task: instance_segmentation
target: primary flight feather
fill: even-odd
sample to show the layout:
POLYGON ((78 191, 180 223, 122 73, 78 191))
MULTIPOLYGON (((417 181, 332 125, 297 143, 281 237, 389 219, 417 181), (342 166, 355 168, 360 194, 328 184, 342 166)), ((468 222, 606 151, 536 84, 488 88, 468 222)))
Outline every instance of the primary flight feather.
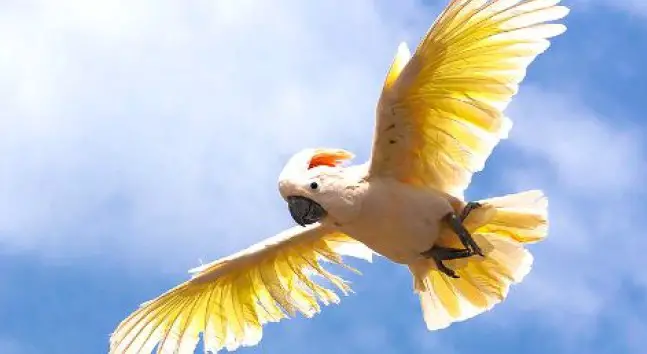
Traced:
POLYGON ((298 225, 241 252, 194 269, 191 279, 146 303, 119 324, 110 339, 110 353, 193 353, 201 334, 206 352, 255 345, 261 340, 263 325, 300 313, 309 318, 320 311, 320 304, 338 303, 338 294, 315 281, 315 276, 323 277, 344 294, 351 290, 346 282, 323 268, 322 261, 350 268, 341 260, 344 255, 370 260, 374 252, 411 269, 414 291, 419 294, 425 323, 430 330, 441 329, 486 311, 506 297, 510 285, 521 281, 531 268, 532 256, 523 245, 542 240, 547 234, 547 200, 540 191, 530 191, 468 203, 463 196, 473 174, 481 170, 494 147, 508 135, 513 123, 502 113, 522 82, 528 65, 549 46, 549 39, 565 31, 565 26, 548 22, 565 18, 569 9, 558 5, 559 0, 453 0, 440 15, 412 55, 404 42, 400 46, 386 78, 378 104, 372 155, 367 163, 351 166, 342 164, 354 156, 344 149, 304 149, 289 160, 279 177, 279 190, 298 225))

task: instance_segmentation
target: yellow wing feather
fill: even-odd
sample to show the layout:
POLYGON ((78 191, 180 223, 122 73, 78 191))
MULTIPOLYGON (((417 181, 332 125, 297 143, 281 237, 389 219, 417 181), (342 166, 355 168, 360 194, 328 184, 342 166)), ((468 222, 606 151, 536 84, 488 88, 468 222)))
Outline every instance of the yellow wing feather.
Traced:
POLYGON ((241 346, 250 346, 258 343, 262 335, 262 326, 268 322, 274 322, 300 313, 307 317, 311 317, 320 311, 319 301, 325 304, 340 302, 335 292, 311 280, 312 275, 318 275, 326 279, 346 295, 350 290, 348 284, 341 278, 330 273, 321 266, 321 260, 331 262, 354 270, 343 263, 341 256, 348 255, 371 261, 372 252, 362 244, 344 234, 327 230, 318 225, 305 228, 295 227, 238 253, 192 270, 193 278, 155 299, 145 303, 117 327, 110 340, 110 353, 118 354, 137 353, 149 353, 157 346, 157 353, 193 353, 198 342, 199 334, 203 333, 205 350, 215 352, 223 348, 232 350, 241 346))
POLYGON ((561 0, 453 0, 438 18, 411 57, 405 44, 401 44, 387 76, 378 106, 376 129, 370 171, 371 175, 392 176, 403 182, 437 189, 461 198, 473 174, 481 170, 493 149, 501 139, 505 139, 513 123, 502 112, 516 93, 530 63, 550 45, 548 39, 565 31, 564 25, 545 23, 563 18, 568 12, 567 8, 557 5, 561 0))

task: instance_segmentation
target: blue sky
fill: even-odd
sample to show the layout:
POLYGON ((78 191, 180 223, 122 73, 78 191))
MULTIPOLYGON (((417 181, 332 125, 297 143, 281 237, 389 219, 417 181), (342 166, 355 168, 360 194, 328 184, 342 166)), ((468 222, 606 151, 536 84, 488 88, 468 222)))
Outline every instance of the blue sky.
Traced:
MULTIPOLYGON (((276 186, 278 174, 290 155, 301 148, 325 145, 350 149, 363 161, 369 153, 376 100, 386 71, 401 39, 414 47, 446 1, 377 0, 309 2, 293 0, 267 1, 77 0, 0 1, 0 209, 0 354, 106 353, 109 335, 119 321, 139 304, 187 278, 186 270, 259 241, 292 224, 276 186)), ((513 288, 507 301, 486 314, 439 332, 426 332, 408 271, 379 258, 374 264, 353 263, 365 273, 362 277, 346 273, 356 293, 309 321, 299 318, 267 326, 260 346, 241 353, 445 353, 644 353, 642 340, 647 332, 647 263, 642 253, 647 247, 643 226, 646 166, 644 98, 647 94, 647 75, 642 67, 647 46, 647 6, 644 1, 564 0, 573 9, 566 22, 570 30, 533 64, 508 113, 515 122, 510 139, 500 144, 467 193, 474 200, 531 188, 544 188, 550 197, 551 232, 546 242, 532 246, 536 266, 523 283, 513 288)))

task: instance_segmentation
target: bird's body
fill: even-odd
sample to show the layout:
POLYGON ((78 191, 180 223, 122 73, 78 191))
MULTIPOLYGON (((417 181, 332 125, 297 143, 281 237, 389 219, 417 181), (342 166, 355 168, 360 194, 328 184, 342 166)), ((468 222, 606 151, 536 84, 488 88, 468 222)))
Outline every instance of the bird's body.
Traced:
POLYGON ((354 190, 359 211, 352 219, 343 219, 338 222, 332 214, 330 220, 324 221, 334 225, 341 231, 364 244, 377 253, 396 263, 405 264, 410 264, 422 258, 421 253, 431 248, 439 236, 442 217, 453 211, 452 202, 456 205, 462 205, 461 201, 455 198, 432 189, 425 189, 409 185, 390 178, 376 178, 372 179, 362 178, 358 182, 351 183, 346 187, 354 190))
POLYGON ((339 301, 337 294, 314 281, 312 275, 320 275, 346 294, 350 289, 347 283, 321 266, 322 260, 344 266, 343 255, 370 260, 374 252, 408 267, 413 276, 414 291, 419 295, 425 323, 430 330, 440 329, 487 311, 506 297, 511 284, 520 282, 530 270, 533 258, 524 245, 542 240, 547 234, 547 201, 541 191, 529 191, 467 203, 463 197, 474 173, 481 170, 494 147, 507 136, 513 124, 503 113, 525 75, 527 66, 550 45, 548 39, 564 32, 564 25, 548 23, 563 18, 569 11, 556 0, 451 0, 412 55, 402 43, 387 75, 377 107, 374 139, 370 159, 363 165, 343 166, 354 154, 341 149, 306 149, 292 156, 279 177, 279 191, 298 225, 237 253, 192 270, 193 278, 148 302, 120 323, 110 339, 110 354, 145 353, 193 353, 201 333, 206 351, 231 350, 260 342, 263 325, 300 313, 309 318, 320 311, 320 305, 339 301))

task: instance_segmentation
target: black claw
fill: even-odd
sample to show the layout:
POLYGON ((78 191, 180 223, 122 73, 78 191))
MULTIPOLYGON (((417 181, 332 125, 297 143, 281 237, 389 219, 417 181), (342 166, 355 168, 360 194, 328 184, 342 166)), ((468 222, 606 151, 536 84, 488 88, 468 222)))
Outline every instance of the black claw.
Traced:
MULTIPOLYGON (((471 235, 467 230, 462 223, 462 220, 453 213, 447 214, 447 221, 459 238, 464 247, 472 251, 476 254, 483 256, 482 250, 480 248, 476 243, 471 235)), ((472 210, 474 209, 472 206, 472 210)))
POLYGON ((468 202, 462 211, 460 217, 461 222, 465 221, 465 220, 472 211, 481 207, 483 205, 477 202, 468 202))
POLYGON ((421 255, 434 260, 438 270, 452 278, 460 278, 455 271, 444 265, 443 261, 448 260, 452 260, 466 258, 477 254, 483 257, 484 255, 481 249, 477 244, 468 230, 464 227, 463 222, 473 210, 482 207, 482 204, 475 202, 468 202, 459 216, 455 213, 451 213, 446 216, 446 220, 458 237, 465 249, 460 249, 435 246, 426 251, 421 253, 421 255))
POLYGON ((451 260, 465 258, 469 257, 473 255, 472 251, 468 249, 462 249, 448 248, 439 246, 435 246, 430 249, 426 251, 421 253, 424 257, 433 259, 435 262, 438 270, 449 276, 453 278, 460 278, 454 271, 443 264, 443 261, 447 260, 451 260))
POLYGON ((436 265, 439 271, 443 272, 443 273, 452 278, 456 279, 460 278, 454 271, 443 264, 442 261, 435 260, 436 264, 436 265))
MULTIPOLYGON (((480 208, 483 206, 481 203, 475 202, 468 202, 462 212, 460 218, 462 223, 464 221, 473 210, 480 208)), ((478 245, 471 236, 469 238, 471 247, 475 254, 477 254, 482 257, 484 257, 484 255, 482 251, 478 245)))
POLYGON ((467 249, 462 249, 450 248, 439 246, 435 246, 430 249, 420 254, 426 257, 431 258, 442 260, 451 260, 470 257, 473 254, 471 250, 467 249))
POLYGON ((484 257, 484 255, 481 249, 475 241, 471 237, 471 245, 473 253, 478 255, 482 257, 484 257))

